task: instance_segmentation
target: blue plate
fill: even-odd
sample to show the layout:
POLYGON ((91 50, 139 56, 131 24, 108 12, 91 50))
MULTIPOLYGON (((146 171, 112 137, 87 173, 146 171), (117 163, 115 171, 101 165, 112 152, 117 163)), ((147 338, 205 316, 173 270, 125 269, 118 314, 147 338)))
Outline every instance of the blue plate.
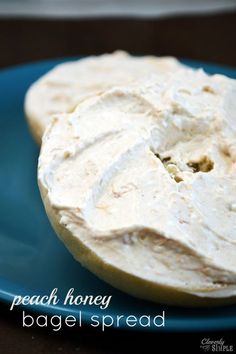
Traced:
MULTIPOLYGON (((61 305, 53 306, 27 306, 25 310, 33 310, 40 313, 66 316, 71 313, 77 317, 82 310, 83 322, 88 324, 92 313, 99 315, 103 314, 110 315, 115 319, 117 314, 127 316, 131 314, 139 317, 143 314, 154 316, 165 310, 166 316, 166 325, 163 330, 172 331, 221 330, 236 328, 236 305, 210 309, 188 309, 154 304, 136 299, 111 287, 82 267, 77 263, 58 239, 50 225, 46 216, 39 193, 36 180, 37 161, 39 150, 30 135, 24 118, 23 103, 25 93, 31 83, 55 65, 63 61, 58 59, 20 66, 0 71, 0 85, 1 89, 0 102, 0 229, 0 300, 10 303, 15 295, 49 294, 53 288, 57 288, 62 299, 70 288, 75 288, 75 295, 112 295, 111 305, 105 311, 93 306, 76 306, 70 307, 61 305)), ((208 73, 222 73, 236 79, 236 70, 216 65, 191 61, 183 61, 193 67, 203 67, 208 73)), ((140 330, 154 330, 155 326, 147 327, 133 327, 140 330)), ((121 327, 126 329, 125 323, 121 322, 121 327)))

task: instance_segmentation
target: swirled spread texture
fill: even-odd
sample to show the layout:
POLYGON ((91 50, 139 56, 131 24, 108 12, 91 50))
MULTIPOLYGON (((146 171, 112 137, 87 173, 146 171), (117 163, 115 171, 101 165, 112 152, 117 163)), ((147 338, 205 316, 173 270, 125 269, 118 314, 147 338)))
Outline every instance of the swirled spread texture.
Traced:
POLYGON ((94 272, 113 285, 132 294, 157 301, 179 304, 202 304, 232 299, 236 294, 236 86, 235 80, 219 75, 209 76, 201 70, 182 68, 172 73, 152 76, 128 86, 113 88, 83 101, 73 113, 56 116, 44 135, 39 161, 38 180, 48 215, 59 235, 77 259, 94 272))

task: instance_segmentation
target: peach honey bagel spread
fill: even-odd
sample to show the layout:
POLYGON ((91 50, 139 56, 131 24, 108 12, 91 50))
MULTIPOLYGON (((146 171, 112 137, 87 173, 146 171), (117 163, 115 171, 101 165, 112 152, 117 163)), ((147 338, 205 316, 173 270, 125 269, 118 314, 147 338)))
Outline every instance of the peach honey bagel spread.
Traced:
POLYGON ((38 168, 38 182, 48 216, 57 233, 77 260, 107 282, 120 289, 136 296, 158 302, 189 306, 219 304, 236 301, 236 293, 236 81, 221 75, 209 76, 202 71, 179 67, 179 69, 152 75, 127 85, 121 85, 84 99, 72 113, 56 114, 44 134, 38 168))

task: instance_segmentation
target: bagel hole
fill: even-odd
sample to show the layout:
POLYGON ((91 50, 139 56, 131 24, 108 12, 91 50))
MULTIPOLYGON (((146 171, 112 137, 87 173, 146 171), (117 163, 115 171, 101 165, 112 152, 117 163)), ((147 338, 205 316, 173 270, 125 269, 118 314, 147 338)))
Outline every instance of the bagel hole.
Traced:
POLYGON ((173 179, 178 183, 182 181, 184 180, 178 175, 178 168, 175 163, 171 161, 171 157, 169 156, 161 157, 158 153, 154 153, 155 156, 160 160, 167 171, 172 179, 173 179))
POLYGON ((201 159, 197 160, 188 161, 187 166, 191 168, 194 173, 200 172, 204 172, 206 173, 211 171, 214 167, 214 163, 209 157, 205 156, 201 157, 201 159))

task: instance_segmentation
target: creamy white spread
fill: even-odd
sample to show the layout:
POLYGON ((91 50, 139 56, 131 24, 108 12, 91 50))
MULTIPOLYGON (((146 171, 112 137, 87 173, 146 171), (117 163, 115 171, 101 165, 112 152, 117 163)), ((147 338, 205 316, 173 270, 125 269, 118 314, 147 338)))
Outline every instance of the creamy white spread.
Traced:
POLYGON ((184 68, 172 73, 164 73, 125 87, 117 87, 83 101, 72 114, 56 116, 44 135, 39 162, 38 178, 40 183, 47 191, 50 204, 59 213, 60 223, 96 253, 103 261, 137 277, 177 288, 184 292, 206 297, 228 297, 236 294, 236 85, 235 81, 220 75, 209 76, 202 71, 184 68))
POLYGON ((94 56, 75 61, 65 63, 58 65, 42 77, 31 86, 27 93, 25 103, 25 108, 26 114, 36 134, 41 137, 53 114, 71 112, 79 102, 95 94, 100 94, 105 90, 117 85, 124 85, 129 84, 135 80, 142 78, 151 73, 174 72, 182 66, 177 60, 171 57, 158 58, 153 56, 137 57, 132 56, 122 51, 117 51, 111 54, 106 54, 99 56, 94 56))

